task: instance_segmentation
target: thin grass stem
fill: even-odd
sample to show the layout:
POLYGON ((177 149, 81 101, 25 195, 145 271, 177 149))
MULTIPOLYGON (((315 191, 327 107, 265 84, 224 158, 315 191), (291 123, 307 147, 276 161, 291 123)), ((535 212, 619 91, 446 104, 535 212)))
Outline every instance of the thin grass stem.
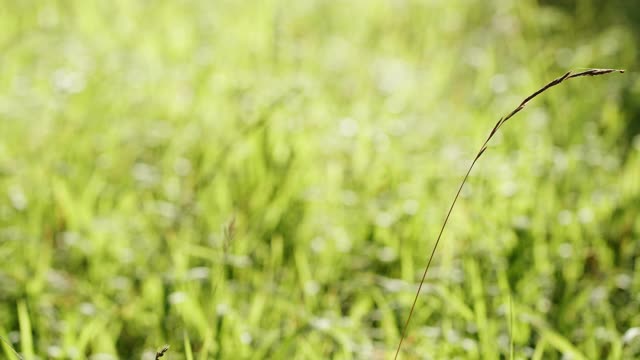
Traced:
POLYGON ((569 79, 586 76, 598 76, 616 72, 624 74, 624 70, 614 69, 589 69, 576 73, 568 72, 548 83, 527 97, 513 110, 506 116, 499 119, 480 148, 477 154, 468 169, 451 204, 430 255, 417 290, 408 316, 402 331, 401 337, 395 354, 394 359, 398 358, 405 337, 423 285, 445 228, 447 224, 453 209, 466 182, 473 168, 477 161, 487 149, 487 146, 489 142, 504 123, 510 119, 523 109, 533 99, 547 90, 569 79))

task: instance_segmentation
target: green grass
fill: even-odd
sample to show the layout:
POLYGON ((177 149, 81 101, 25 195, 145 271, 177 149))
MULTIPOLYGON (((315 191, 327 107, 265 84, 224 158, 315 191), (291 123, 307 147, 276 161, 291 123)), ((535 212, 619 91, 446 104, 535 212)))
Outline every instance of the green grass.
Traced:
MULTIPOLYGON (((513 342, 513 358, 631 359, 640 356, 640 338, 632 336, 640 325, 640 221, 640 142, 638 126, 640 80, 635 73, 637 35, 633 26, 611 16, 604 18, 588 2, 580 1, 575 10, 540 5, 538 1, 327 1, 45 2, 0 0, 0 229, 0 333, 26 358, 152 358, 165 343, 171 347, 162 359, 385 359, 393 356, 421 274, 449 204, 466 169, 496 119, 541 85, 567 70, 594 67, 628 68, 626 76, 572 80, 536 99, 496 137, 471 176, 443 238, 403 346, 403 358, 468 359, 508 358, 513 342)), ((3 343, 2 356, 13 359, 15 354, 3 343)))

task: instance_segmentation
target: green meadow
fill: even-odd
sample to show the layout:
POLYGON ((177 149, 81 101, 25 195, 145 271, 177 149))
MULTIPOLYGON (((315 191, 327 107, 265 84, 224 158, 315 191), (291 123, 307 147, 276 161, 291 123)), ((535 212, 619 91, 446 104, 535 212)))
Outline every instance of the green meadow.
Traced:
POLYGON ((469 165, 497 120, 537 89, 566 72, 595 68, 623 68, 627 73, 575 78, 545 92, 502 127, 476 165, 451 216, 422 289, 399 359, 640 359, 640 79, 637 73, 640 13, 633 1, 539 0, 167 1, 66 1, 0 0, 0 359, 152 359, 166 343, 164 359, 393 359, 424 268, 448 209, 469 165))

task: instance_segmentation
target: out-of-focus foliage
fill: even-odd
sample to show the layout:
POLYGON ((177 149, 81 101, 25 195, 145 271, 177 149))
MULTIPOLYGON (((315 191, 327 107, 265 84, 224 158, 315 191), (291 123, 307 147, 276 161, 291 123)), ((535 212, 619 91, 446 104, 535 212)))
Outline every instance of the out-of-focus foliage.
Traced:
MULTIPOLYGON (((392 357, 419 278, 448 206, 467 166, 496 120, 534 90, 567 70, 595 67, 628 68, 627 75, 575 79, 545 94, 507 124, 478 164, 451 219, 419 303, 402 353, 405 359, 489 359, 508 356, 512 340, 515 358, 631 359, 640 356, 640 221, 640 136, 640 79, 637 74, 638 11, 620 2, 506 0, 206 1, 4 1, 0 2, 0 335, 28 358, 152 358, 155 350, 168 342, 170 358, 223 359, 380 359, 392 357)), ((14 356, 4 343, 2 356, 14 356)))

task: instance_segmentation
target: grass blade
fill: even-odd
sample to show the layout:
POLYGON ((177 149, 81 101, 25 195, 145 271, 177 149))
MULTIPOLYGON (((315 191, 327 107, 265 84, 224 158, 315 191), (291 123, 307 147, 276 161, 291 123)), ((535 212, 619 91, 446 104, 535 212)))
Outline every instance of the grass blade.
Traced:
POLYGON ((185 355, 187 360, 192 360, 194 359, 192 350, 189 337, 186 330, 185 330, 183 334, 184 340, 185 355))
MULTIPOLYGON (((12 354, 15 355, 16 359, 23 360, 23 357, 15 350, 11 344, 4 336, 0 336, 0 344, 1 344, 5 354, 8 358, 12 358, 8 355, 12 354)), ((3 335, 4 334, 4 330, 2 330, 3 335)))
POLYGON ((25 359, 34 359, 34 353, 32 333, 31 323, 28 311, 27 306, 24 300, 18 302, 17 308, 19 325, 20 329, 20 335, 21 349, 25 359))

